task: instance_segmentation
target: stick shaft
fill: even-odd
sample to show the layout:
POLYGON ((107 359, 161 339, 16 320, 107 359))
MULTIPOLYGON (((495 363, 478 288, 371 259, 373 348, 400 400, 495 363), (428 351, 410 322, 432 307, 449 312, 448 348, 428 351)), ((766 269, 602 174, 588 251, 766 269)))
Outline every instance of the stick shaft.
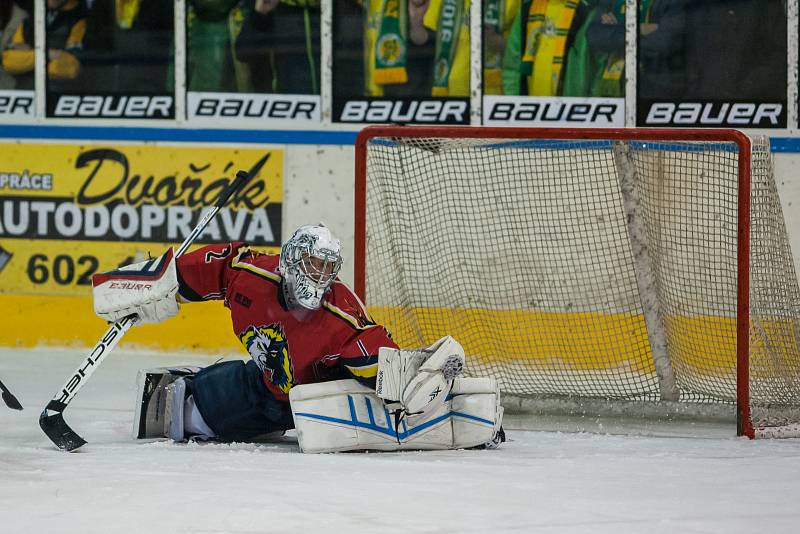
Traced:
MULTIPOLYGON (((113 323, 86 358, 82 364, 65 383, 61 389, 52 400, 66 407, 100 364, 104 357, 114 349, 122 338, 135 323, 137 318, 134 314, 113 323)), ((248 176, 240 171, 234 181, 224 190, 215 204, 200 220, 183 242, 175 255, 176 259, 182 255, 200 235, 208 224, 225 204, 232 193, 240 187, 247 180, 248 176)))
MULTIPOLYGON (((130 315, 112 324, 82 363, 69 378, 44 409, 40 417, 40 425, 51 440, 61 449, 73 450, 86 442, 65 423, 62 413, 106 357, 117 345, 122 338, 138 319, 136 315, 130 315), (48 414, 52 410, 55 414, 48 414)), ((207 225, 227 202, 231 195, 241 187, 249 178, 248 172, 239 171, 234 181, 223 190, 215 204, 200 220, 183 242, 175 255, 176 259, 181 256, 201 234, 207 225)))

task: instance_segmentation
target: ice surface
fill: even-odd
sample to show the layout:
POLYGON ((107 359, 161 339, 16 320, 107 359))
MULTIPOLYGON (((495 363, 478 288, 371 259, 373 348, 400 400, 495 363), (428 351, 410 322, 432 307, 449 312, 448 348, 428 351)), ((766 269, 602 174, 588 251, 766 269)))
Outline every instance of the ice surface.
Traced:
MULTIPOLYGON (((800 440, 748 440, 712 431, 704 439, 701 427, 694 426, 694 438, 668 428, 650 436, 508 430, 509 441, 500 450, 301 455, 291 435, 274 444, 181 444, 135 441, 130 437, 137 369, 178 364, 208 365, 219 357, 131 352, 119 348, 109 356, 66 411, 66 421, 89 443, 74 454, 56 450, 36 422, 43 407, 84 357, 85 351, 62 349, 0 349, 0 377, 26 408, 19 413, 0 406, 0 532, 5 533, 310 533, 509 532, 610 534, 800 532, 800 440)), ((522 427, 525 422, 515 417, 511 426, 522 427)))

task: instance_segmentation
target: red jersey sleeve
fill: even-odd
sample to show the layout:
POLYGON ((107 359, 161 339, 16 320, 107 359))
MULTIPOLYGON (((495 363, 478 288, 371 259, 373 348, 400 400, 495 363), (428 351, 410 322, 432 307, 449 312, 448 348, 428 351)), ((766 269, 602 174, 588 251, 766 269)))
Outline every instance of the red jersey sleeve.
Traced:
POLYGON ((379 325, 375 325, 350 339, 341 349, 338 364, 347 377, 355 379, 371 388, 374 388, 378 367, 378 352, 381 347, 398 348, 385 328, 379 325))
POLYGON ((208 245, 186 254, 177 259, 177 270, 179 286, 179 294, 182 300, 191 302, 198 301, 224 299, 231 273, 231 261, 241 254, 248 253, 247 245, 239 242, 232 243, 208 245))
POLYGON ((327 310, 343 319, 351 325, 352 333, 344 339, 336 354, 325 358, 320 363, 330 371, 337 371, 329 374, 329 378, 353 378, 374 389, 378 366, 378 352, 381 347, 398 348, 388 331, 382 326, 375 323, 367 312, 363 304, 347 286, 338 282, 339 288, 335 288, 333 299, 322 304, 327 310))

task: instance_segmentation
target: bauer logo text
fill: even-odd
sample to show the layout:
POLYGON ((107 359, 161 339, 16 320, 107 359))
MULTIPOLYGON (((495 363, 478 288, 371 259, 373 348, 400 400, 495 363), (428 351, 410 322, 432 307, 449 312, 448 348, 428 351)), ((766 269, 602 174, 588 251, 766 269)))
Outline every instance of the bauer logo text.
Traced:
POLYGON ((247 95, 223 93, 188 93, 189 119, 208 119, 265 120, 263 119, 308 122, 318 122, 321 116, 320 111, 320 97, 313 95, 247 95))
POLYGON ((554 126, 559 125, 607 127, 624 125, 624 99, 580 98, 564 98, 560 99, 528 97, 486 96, 484 100, 483 115, 484 125, 504 125, 513 124, 535 126, 554 126))
POLYGON ((103 118, 169 119, 174 117, 173 96, 159 96, 139 95, 135 96, 115 95, 60 95, 48 111, 48 115, 56 117, 103 118))
POLYGON ((338 110, 335 115, 339 122, 354 123, 408 123, 431 124, 469 124, 469 101, 465 99, 413 99, 397 100, 375 99, 346 100, 343 105, 334 107, 338 110))
POLYGON ((786 126, 786 112, 784 103, 770 102, 765 103, 741 102, 647 102, 640 104, 640 110, 639 123, 647 126, 678 126, 739 127, 780 128, 786 126))

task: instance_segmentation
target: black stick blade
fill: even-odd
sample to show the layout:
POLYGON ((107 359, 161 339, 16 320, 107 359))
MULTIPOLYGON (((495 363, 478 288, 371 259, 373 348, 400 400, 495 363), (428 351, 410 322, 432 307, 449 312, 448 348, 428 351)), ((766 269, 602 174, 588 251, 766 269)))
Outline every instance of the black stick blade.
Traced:
POLYGON ((16 397, 8 391, 6 390, 2 392, 2 398, 6 405, 10 408, 16 410, 23 410, 22 406, 16 397))
POLYGON ((17 410, 21 410, 23 409, 20 403, 16 397, 12 394, 4 384, 0 380, 0 390, 2 390, 2 398, 5 403, 9 408, 17 410))
POLYGON ((40 416, 39 421, 40 426, 44 432, 58 448, 67 451, 72 451, 84 445, 87 442, 67 425, 61 412, 57 412, 51 415, 47 415, 47 409, 45 409, 40 416))

